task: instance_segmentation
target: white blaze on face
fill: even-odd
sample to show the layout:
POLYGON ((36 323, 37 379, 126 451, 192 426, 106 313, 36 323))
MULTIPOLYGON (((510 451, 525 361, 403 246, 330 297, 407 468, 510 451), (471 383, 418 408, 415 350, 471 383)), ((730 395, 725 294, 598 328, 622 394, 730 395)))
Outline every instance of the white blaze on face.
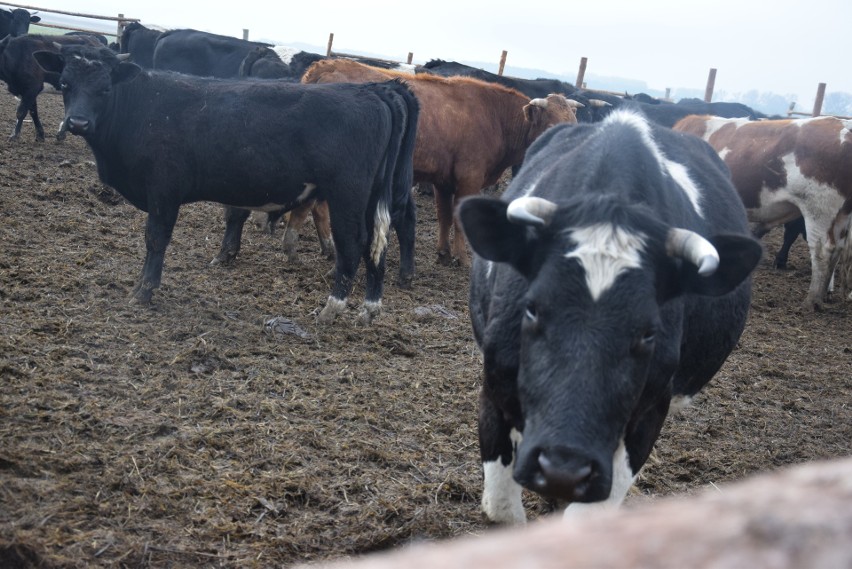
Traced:
POLYGON ((281 45, 276 45, 271 48, 279 57, 282 61, 284 63, 289 65, 291 62, 294 55, 302 50, 292 47, 281 45))
POLYGON ((701 191, 697 184, 692 180, 685 166, 668 158, 659 147, 653 137, 650 125, 644 117, 632 112, 617 112, 611 114, 604 120, 604 124, 615 123, 626 124, 637 130, 647 147, 656 159, 663 175, 668 174, 684 192, 698 215, 704 217, 703 211, 700 203, 701 191))
MULTIPOLYGON (((509 465, 504 465, 499 458, 495 461, 483 463, 484 483, 481 503, 483 511, 491 521, 500 523, 519 524, 525 523, 526 517, 522 501, 522 488, 514 479, 512 475, 515 461, 513 451, 513 458, 509 465)), ((520 443, 523 435, 513 428, 510 435, 515 450, 520 443)))
POLYGON ((641 267, 641 253, 645 247, 645 235, 633 234, 611 224, 599 224, 570 230, 570 238, 578 244, 575 249, 565 254, 566 259, 576 258, 586 271, 586 282, 593 300, 597 301, 603 293, 612 287, 618 276, 627 270, 641 267))

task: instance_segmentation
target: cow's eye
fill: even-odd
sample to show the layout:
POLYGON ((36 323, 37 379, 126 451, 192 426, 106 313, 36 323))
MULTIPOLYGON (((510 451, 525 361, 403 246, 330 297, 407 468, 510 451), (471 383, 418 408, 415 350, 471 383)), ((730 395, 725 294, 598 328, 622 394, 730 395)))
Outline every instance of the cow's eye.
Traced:
POLYGON ((67 82, 63 81, 61 82, 60 83, 60 90, 65 91, 70 91, 70 86, 67 82))
POLYGON ((641 335, 637 336, 633 344, 632 349, 633 354, 638 356, 650 354, 654 347, 656 338, 656 330, 653 328, 648 328, 641 335))

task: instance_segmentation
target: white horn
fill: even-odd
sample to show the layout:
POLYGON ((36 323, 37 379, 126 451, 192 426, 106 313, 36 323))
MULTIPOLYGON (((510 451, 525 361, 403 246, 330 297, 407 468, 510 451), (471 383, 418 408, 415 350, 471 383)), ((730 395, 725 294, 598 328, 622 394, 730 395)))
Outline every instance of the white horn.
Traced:
POLYGON ((511 222, 529 224, 537 226, 545 226, 549 224, 553 215, 557 208, 557 204, 545 199, 536 197, 524 197, 513 200, 509 205, 507 211, 507 217, 511 222))
POLYGON ((573 99, 568 98, 570 99, 567 99, 569 106, 576 108, 583 108, 586 106, 581 103, 573 99))
POLYGON ((671 257, 679 257, 684 259, 698 267, 698 273, 702 276, 709 276, 715 272, 719 264, 719 256, 714 246, 702 236, 694 232, 680 228, 671 228, 668 234, 666 245, 667 254, 671 257))
POLYGON ((596 107, 601 107, 612 106, 612 104, 606 101, 601 100, 597 99, 590 99, 589 102, 591 106, 596 107))
POLYGON ((131 55, 130 53, 124 53, 120 54, 116 54, 116 58, 120 61, 124 61, 129 59, 131 55))
POLYGON ((541 98, 537 98, 530 100, 528 104, 534 106, 539 106, 544 108, 548 108, 548 103, 547 99, 541 98))

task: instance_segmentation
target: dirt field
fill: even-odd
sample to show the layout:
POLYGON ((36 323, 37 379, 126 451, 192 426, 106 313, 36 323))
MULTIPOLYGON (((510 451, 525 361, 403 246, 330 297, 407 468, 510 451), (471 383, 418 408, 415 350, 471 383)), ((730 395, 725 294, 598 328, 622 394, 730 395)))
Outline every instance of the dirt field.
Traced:
MULTIPOLYGON (((98 182, 92 155, 79 137, 36 144, 31 122, 24 125, 21 141, 6 142, 14 121, 14 98, 0 94, 0 386, 0 567, 270 567, 381 550, 418 540, 433 540, 488 531, 478 507, 481 484, 475 421, 480 365, 467 314, 467 273, 434 263, 435 217, 431 198, 418 197, 417 279, 411 291, 387 283, 384 314, 369 328, 357 326, 354 306, 331 328, 317 327, 314 316, 329 294, 328 261, 321 258, 312 228, 303 234, 300 265, 287 266, 278 241, 247 225, 241 256, 233 267, 210 267, 224 233, 220 207, 209 203, 184 206, 167 254, 162 286, 149 309, 127 303, 144 256, 144 215, 98 182), (311 337, 265 333, 264 322, 277 315, 298 323, 311 337)), ((692 492, 788 464, 849 455, 852 436, 852 302, 835 301, 818 315, 801 310, 810 275, 806 245, 794 245, 788 271, 774 271, 765 262, 756 273, 752 314, 740 346, 708 389, 685 412, 670 418, 629 505, 670 493, 692 492)), ((39 101, 45 126, 54 132, 63 113, 60 97, 45 93, 39 101)), ((530 517, 546 514, 549 505, 529 495, 530 517)), ((766 236, 767 258, 773 257, 781 236, 779 229, 766 236)), ((390 276, 397 272, 395 242, 389 256, 390 276)), ((360 282, 353 301, 364 299, 360 282)))

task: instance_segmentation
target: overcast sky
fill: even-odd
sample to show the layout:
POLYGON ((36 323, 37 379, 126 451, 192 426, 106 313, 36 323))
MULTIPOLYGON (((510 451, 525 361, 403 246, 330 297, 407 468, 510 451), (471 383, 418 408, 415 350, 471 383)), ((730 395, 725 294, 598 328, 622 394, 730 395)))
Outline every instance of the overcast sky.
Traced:
POLYGON ((847 59, 852 53, 852 0, 829 0, 756 2, 748 0, 629 0, 512 2, 467 0, 416 2, 303 0, 296 2, 246 0, 222 3, 163 0, 77 0, 45 3, 57 8, 78 12, 138 18, 145 24, 171 28, 188 27, 241 38, 243 28, 250 30, 250 39, 265 39, 279 43, 304 42, 324 47, 333 32, 335 49, 379 53, 402 59, 413 51, 416 63, 436 59, 498 62, 503 49, 508 51, 508 65, 537 68, 554 73, 576 74, 581 57, 588 57, 587 73, 644 80, 653 90, 674 87, 704 89, 710 68, 717 68, 715 90, 733 93, 754 90, 797 95, 800 104, 812 104, 819 82, 827 83, 827 91, 852 92, 852 78, 847 59))

